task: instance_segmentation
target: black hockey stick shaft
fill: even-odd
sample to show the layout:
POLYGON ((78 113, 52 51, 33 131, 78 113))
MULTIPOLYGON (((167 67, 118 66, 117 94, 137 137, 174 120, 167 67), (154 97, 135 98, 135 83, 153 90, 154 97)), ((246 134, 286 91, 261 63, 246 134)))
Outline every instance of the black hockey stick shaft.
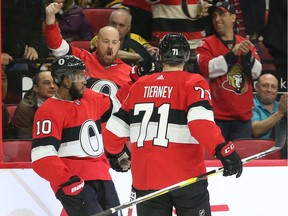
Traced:
MULTIPOLYGON (((107 216, 121 210, 125 209, 129 207, 154 198, 170 192, 176 190, 205 179, 209 177, 217 174, 221 172, 223 172, 224 168, 222 166, 221 168, 215 169, 198 176, 183 181, 162 189, 151 193, 120 205, 103 211, 93 215, 91 216, 107 216)), ((242 163, 244 164, 249 162, 250 161, 255 160, 261 158, 278 151, 282 149, 286 141, 286 124, 285 120, 281 120, 276 124, 275 129, 276 134, 275 139, 275 145, 269 149, 265 151, 256 154, 243 159, 242 158, 242 163)))

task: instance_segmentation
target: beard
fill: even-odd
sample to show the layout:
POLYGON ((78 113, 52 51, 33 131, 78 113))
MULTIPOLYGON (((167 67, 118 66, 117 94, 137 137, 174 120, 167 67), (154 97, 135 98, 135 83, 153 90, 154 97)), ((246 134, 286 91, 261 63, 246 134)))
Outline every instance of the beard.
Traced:
POLYGON ((80 93, 82 92, 78 89, 76 87, 74 83, 72 83, 70 90, 69 88, 69 93, 72 99, 72 100, 81 99, 83 97, 83 93, 80 93))

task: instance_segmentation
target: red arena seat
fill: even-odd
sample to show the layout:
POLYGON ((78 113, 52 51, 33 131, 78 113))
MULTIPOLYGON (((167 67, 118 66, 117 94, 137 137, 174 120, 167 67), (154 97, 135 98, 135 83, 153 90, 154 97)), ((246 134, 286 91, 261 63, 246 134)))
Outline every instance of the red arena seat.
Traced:
POLYGON ((32 140, 3 140, 2 144, 3 152, 3 161, 6 162, 30 162, 31 160, 31 150, 32 140))
POLYGON ((84 14, 91 26, 93 30, 95 35, 97 35, 99 30, 103 27, 107 25, 108 25, 109 19, 111 12, 115 9, 109 8, 87 8, 83 9, 83 11, 84 14))
POLYGON ((86 50, 89 51, 90 47, 90 41, 71 41, 69 44, 75 47, 81 48, 86 50))
POLYGON ((7 110, 9 114, 10 122, 11 120, 11 125, 14 126, 13 122, 13 118, 15 111, 17 107, 17 105, 15 104, 7 104, 7 110))
POLYGON ((6 104, 7 108, 10 118, 13 118, 17 105, 13 104, 7 104, 7 106, 6 104))

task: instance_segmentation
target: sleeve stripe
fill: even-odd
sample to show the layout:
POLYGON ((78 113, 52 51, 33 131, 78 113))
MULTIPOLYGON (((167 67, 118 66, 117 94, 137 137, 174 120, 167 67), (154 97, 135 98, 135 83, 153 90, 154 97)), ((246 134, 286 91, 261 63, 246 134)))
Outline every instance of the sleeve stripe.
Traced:
POLYGON ((255 79, 256 79, 260 76, 262 69, 262 65, 256 58, 253 66, 251 70, 252 74, 252 78, 255 79))
MULTIPOLYGON (((176 144, 199 144, 197 140, 192 136, 191 135, 190 131, 187 125, 182 125, 168 123, 167 130, 165 137, 165 139, 169 140, 169 142, 172 142, 176 144)), ((157 137, 158 127, 158 123, 154 122, 150 122, 147 129, 145 136, 145 141, 151 141, 157 137)), ((131 124, 131 134, 130 138, 132 143, 137 142, 140 133, 139 131, 140 127, 140 123, 133 123, 135 124, 131 124)))
POLYGON ((228 69, 228 66, 225 59, 223 55, 219 55, 221 56, 216 57, 213 59, 209 61, 208 67, 209 73, 209 78, 215 78, 223 75, 227 73, 228 69))
POLYGON ((192 104, 188 107, 188 110, 194 107, 198 107, 199 106, 203 107, 208 110, 213 110, 213 108, 211 104, 206 100, 201 100, 203 101, 199 101, 192 104))
POLYGON ((207 110, 205 107, 201 106, 196 106, 198 107, 193 107, 189 109, 187 117, 188 122, 190 122, 196 120, 203 120, 214 121, 214 114, 212 110, 207 110))
POLYGON ((69 44, 64 40, 62 40, 60 47, 59 47, 56 49, 54 49, 50 48, 53 54, 53 55, 57 57, 58 56, 66 55, 69 52, 70 48, 69 44))
POLYGON ((107 129, 116 135, 116 136, 121 137, 129 137, 130 135, 129 129, 129 125, 124 121, 118 117, 114 115, 112 115, 110 119, 108 121, 106 125, 106 129, 107 129))
POLYGON ((52 156, 57 156, 57 152, 53 145, 48 145, 44 146, 39 146, 32 149, 31 154, 31 158, 32 162, 34 162, 45 157, 52 156))

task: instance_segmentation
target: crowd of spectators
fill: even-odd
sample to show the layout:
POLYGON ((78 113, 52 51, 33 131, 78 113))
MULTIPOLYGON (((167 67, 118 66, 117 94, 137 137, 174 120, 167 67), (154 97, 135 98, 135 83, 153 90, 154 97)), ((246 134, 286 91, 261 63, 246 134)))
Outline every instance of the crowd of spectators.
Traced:
MULTIPOLYGON (((255 135, 253 125, 252 107, 258 105, 252 101, 253 93, 253 83, 259 76, 261 72, 258 41, 262 40, 275 60, 276 70, 287 79, 287 61, 282 61, 287 58, 287 45, 287 28, 282 28, 287 26, 287 1, 275 0, 271 1, 259 0, 255 1, 233 0, 223 0, 224 4, 234 9, 224 7, 221 15, 212 12, 211 5, 216 5, 220 0, 204 1, 199 8, 198 1, 177 7, 180 11, 176 17, 171 5, 178 1, 165 1, 95 0, 43 0, 39 1, 9 0, 2 0, 2 67, 8 74, 10 70, 31 70, 31 63, 40 58, 47 58, 67 54, 72 54, 78 56, 89 66, 96 59, 97 65, 98 74, 90 75, 94 81, 88 82, 88 87, 112 95, 109 91, 113 91, 114 101, 119 87, 124 85, 118 75, 107 75, 110 71, 114 71, 122 64, 125 84, 132 81, 129 75, 132 66, 120 61, 124 59, 147 60, 143 54, 143 49, 135 50, 135 46, 128 42, 132 40, 142 47, 152 56, 157 53, 157 43, 162 36, 169 32, 182 32, 190 42, 191 55, 199 62, 188 61, 188 66, 184 66, 188 71, 200 73, 209 80, 213 100, 216 110, 215 115, 219 125, 223 125, 228 120, 246 122, 248 133, 242 136, 239 131, 233 136, 225 136, 227 140, 237 138, 248 138, 255 135), (93 35, 93 31, 82 10, 90 8, 115 8, 111 15, 108 24, 116 29, 104 28, 98 35, 93 35), (99 40, 101 33, 104 37, 112 32, 112 36, 116 34, 115 29, 118 31, 120 41, 119 48, 107 48, 104 41, 99 40), (47 24, 47 15, 44 8, 54 2, 63 4, 55 14, 56 25, 47 24), (91 41, 91 48, 90 53, 69 45, 69 41, 80 40, 91 41), (226 83, 230 97, 219 92, 219 86, 221 82, 226 83), (109 83, 95 84, 98 79, 110 79, 118 87, 114 87, 109 83), (229 27, 229 37, 224 36, 219 22, 229 27), (216 45, 220 52, 209 50, 209 43, 216 45), (24 64, 17 63, 16 59, 28 59, 24 64), (223 18, 223 12, 228 12, 229 18, 223 18), (239 117, 241 112, 245 112, 245 118, 239 117), (230 116, 232 110, 241 110, 236 112, 230 116), (249 93, 249 99, 242 96, 249 93), (57 26, 59 34, 54 33, 57 26), (268 20, 266 13, 269 8, 268 20), (223 49, 219 48, 221 45, 225 45, 223 49), (197 66, 196 70, 193 64, 197 66)), ((29 93, 34 92, 35 82, 29 93)), ((2 114, 7 114, 4 108, 2 114)), ((243 128, 236 124, 236 128, 243 128)), ((22 98, 25 100, 28 93, 22 98)), ((4 89, 1 93, 4 97, 4 89)), ((5 84, 3 80, 2 88, 5 84)), ((229 129, 234 128, 229 125, 229 129)))

